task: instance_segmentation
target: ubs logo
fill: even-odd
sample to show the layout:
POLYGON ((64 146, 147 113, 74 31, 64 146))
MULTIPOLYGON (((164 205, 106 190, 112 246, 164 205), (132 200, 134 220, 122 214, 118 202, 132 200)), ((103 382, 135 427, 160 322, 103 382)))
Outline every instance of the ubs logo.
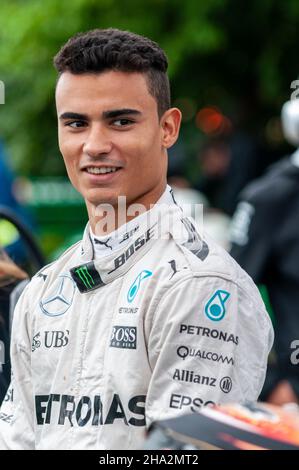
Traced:
POLYGON ((69 330, 61 331, 56 330, 52 331, 45 331, 42 338, 40 331, 34 336, 32 342, 32 352, 41 347, 42 344, 46 349, 55 348, 59 348, 66 347, 69 341, 69 330))

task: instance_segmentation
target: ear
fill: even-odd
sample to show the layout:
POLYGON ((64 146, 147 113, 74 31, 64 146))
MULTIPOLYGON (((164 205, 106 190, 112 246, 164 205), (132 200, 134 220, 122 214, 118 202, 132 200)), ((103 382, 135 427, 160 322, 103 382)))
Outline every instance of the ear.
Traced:
POLYGON ((167 149, 171 147, 176 141, 179 133, 182 115, 178 108, 170 108, 165 112, 161 118, 162 138, 162 146, 167 149))

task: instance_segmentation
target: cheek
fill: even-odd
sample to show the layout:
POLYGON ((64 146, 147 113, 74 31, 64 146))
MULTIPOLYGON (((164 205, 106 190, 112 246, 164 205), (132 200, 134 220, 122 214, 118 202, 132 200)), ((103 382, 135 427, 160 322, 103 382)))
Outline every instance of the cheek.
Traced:
POLYGON ((60 133, 59 134, 59 146, 60 150, 63 155, 68 154, 72 151, 72 149, 74 146, 74 140, 69 138, 69 137, 62 132, 60 133))
POLYGON ((138 142, 128 153, 128 158, 130 170, 130 174, 135 180, 137 182, 142 180, 149 175, 152 171, 153 162, 152 159, 153 148, 150 146, 144 145, 144 143, 138 142))
POLYGON ((141 176, 145 173, 151 172, 155 168, 158 163, 157 160, 161 158, 161 145, 156 133, 154 133, 149 130, 141 135, 136 136, 131 140, 125 139, 123 143, 122 149, 127 155, 128 162, 132 170, 136 172, 141 176))
POLYGON ((63 154, 65 142, 66 141, 66 137, 64 132, 60 126, 59 125, 58 132, 58 140, 59 148, 62 154, 63 154))
POLYGON ((60 133, 59 138, 59 148, 62 155, 67 166, 71 166, 75 164, 79 146, 77 141, 73 138, 70 138, 60 133))

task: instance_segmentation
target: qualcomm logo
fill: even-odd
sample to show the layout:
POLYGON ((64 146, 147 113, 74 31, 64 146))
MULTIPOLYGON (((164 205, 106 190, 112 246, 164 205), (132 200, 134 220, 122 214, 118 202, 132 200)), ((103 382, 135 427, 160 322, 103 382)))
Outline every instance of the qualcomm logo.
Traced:
POLYGON ((75 290, 75 284, 71 277, 67 275, 60 275, 57 279, 53 284, 51 289, 52 293, 47 297, 41 300, 39 305, 42 311, 45 315, 53 317, 63 315, 69 309, 72 304, 75 290))
POLYGON ((136 296, 138 292, 140 287, 141 281, 152 275, 152 272, 148 270, 143 270, 136 278, 131 286, 128 291, 127 298, 127 299, 130 304, 134 299, 136 296))
POLYGON ((213 321, 218 321, 222 320, 226 313, 225 304, 229 297, 230 297, 230 293, 226 291, 222 290, 217 290, 207 303, 205 307, 205 313, 208 318, 213 321))

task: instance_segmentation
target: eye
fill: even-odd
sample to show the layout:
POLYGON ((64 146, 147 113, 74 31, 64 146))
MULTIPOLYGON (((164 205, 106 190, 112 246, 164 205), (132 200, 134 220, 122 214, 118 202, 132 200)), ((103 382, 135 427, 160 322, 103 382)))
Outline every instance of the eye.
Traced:
POLYGON ((134 121, 130 120, 131 119, 122 118, 121 119, 113 120, 112 123, 114 125, 117 127, 121 127, 126 126, 132 124, 133 124, 134 121))
POLYGON ((87 124, 83 121, 73 121, 65 123, 65 126, 77 129, 78 128, 85 127, 86 125, 87 124))

